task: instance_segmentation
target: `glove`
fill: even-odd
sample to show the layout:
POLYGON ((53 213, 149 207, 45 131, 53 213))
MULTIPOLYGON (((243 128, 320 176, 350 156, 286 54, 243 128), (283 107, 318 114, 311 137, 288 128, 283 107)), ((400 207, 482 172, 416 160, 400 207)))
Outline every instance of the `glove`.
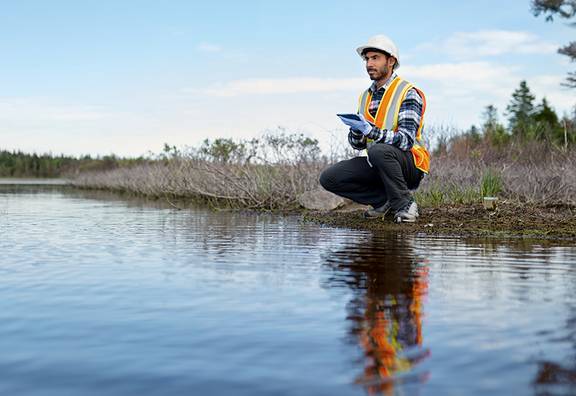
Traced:
POLYGON ((343 123, 347 125, 352 129, 356 131, 361 132, 364 136, 368 136, 372 130, 373 126, 367 121, 362 114, 358 114, 348 115, 344 114, 342 115, 338 115, 343 123))

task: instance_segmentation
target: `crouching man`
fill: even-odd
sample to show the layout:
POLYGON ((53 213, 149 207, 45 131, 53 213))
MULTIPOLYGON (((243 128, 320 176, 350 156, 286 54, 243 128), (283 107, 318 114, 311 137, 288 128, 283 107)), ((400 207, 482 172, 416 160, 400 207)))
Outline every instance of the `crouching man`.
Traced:
POLYGON ((367 157, 358 157, 336 163, 323 171, 320 177, 320 183, 326 190, 359 203, 373 206, 364 215, 370 218, 382 217, 393 214, 395 222, 415 222, 418 216, 418 207, 412 196, 411 191, 417 188, 424 175, 429 173, 430 155, 421 141, 421 135, 426 104, 423 92, 396 75, 395 71, 399 66, 399 55, 396 45, 385 35, 378 35, 369 39, 367 44, 357 48, 357 52, 365 61, 368 74, 373 83, 360 97, 357 117, 341 117, 342 121, 350 127, 348 141, 354 149, 367 151, 367 157))

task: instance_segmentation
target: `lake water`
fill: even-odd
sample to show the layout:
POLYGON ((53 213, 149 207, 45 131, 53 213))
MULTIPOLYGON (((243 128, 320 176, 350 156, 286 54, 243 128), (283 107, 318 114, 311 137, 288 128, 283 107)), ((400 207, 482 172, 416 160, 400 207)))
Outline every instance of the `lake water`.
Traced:
POLYGON ((168 206, 78 191, 63 186, 1 185, 0 190, 0 395, 362 395, 576 395, 576 246, 567 242, 486 239, 482 240, 377 234, 300 223, 299 218, 194 209, 177 210, 168 206))

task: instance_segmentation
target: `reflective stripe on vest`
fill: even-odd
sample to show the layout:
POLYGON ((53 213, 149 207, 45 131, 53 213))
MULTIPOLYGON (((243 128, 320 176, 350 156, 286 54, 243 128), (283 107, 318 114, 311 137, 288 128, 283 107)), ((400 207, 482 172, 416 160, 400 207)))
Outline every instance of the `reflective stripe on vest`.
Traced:
POLYGON ((397 131, 398 127, 398 119, 400 107, 409 89, 414 88, 420 95, 423 101, 421 121, 416 134, 416 141, 411 149, 416 167, 426 173, 429 173, 430 156, 427 150, 421 143, 421 133, 424 122, 424 113, 426 106, 424 94, 410 83, 397 76, 386 90, 379 104, 375 117, 370 114, 369 109, 372 98, 372 93, 369 88, 360 96, 359 103, 358 113, 363 114, 368 121, 380 129, 397 131))

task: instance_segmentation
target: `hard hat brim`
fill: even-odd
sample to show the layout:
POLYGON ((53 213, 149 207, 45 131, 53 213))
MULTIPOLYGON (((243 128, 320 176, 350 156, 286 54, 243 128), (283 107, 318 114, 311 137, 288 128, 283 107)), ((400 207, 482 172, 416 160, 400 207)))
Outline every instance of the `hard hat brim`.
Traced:
POLYGON ((376 47, 368 45, 364 45, 357 48, 356 51, 361 58, 363 58, 363 52, 367 49, 373 49, 379 52, 382 52, 386 54, 395 58, 396 62, 394 68, 396 70, 399 66, 399 62, 397 57, 391 54, 387 51, 376 47))

